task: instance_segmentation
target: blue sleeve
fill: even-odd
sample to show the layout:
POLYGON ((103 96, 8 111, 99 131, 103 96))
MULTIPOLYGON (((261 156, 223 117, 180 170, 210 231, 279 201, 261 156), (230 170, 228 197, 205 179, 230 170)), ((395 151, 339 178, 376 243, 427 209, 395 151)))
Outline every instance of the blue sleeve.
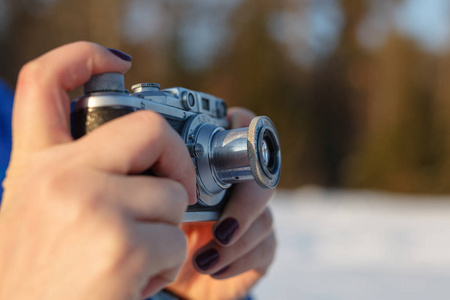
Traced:
MULTIPOLYGON (((0 80, 0 182, 2 182, 5 176, 5 173, 9 162, 10 156, 12 139, 11 132, 11 120, 13 101, 13 92, 5 83, 0 80)), ((0 204, 1 202, 1 197, 3 193, 3 190, 0 184, 0 204)))

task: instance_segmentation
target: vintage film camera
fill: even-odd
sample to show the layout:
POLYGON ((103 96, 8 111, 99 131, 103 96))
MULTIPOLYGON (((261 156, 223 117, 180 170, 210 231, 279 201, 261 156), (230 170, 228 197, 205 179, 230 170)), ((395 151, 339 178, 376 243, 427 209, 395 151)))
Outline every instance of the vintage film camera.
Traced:
POLYGON ((104 123, 137 110, 147 109, 159 112, 180 135, 186 144, 196 168, 198 203, 190 206, 185 214, 184 222, 217 220, 226 203, 232 184, 246 181, 255 180, 262 188, 274 188, 279 181, 281 168, 281 155, 278 134, 271 120, 266 116, 255 117, 248 128, 228 129, 228 123, 226 119, 226 105, 223 100, 208 94, 177 87, 161 90, 158 83, 142 83, 134 85, 131 94, 125 89, 123 75, 118 73, 104 73, 92 77, 84 86, 84 95, 72 101, 71 128, 73 137, 78 138, 88 133, 104 123))

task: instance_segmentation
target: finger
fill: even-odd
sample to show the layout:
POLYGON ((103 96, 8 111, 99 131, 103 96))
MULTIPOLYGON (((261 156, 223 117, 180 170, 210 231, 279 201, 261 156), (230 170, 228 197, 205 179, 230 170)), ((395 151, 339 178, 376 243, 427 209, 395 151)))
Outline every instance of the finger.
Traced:
POLYGON ((213 228, 215 240, 220 244, 226 246, 231 246, 243 236, 253 223, 264 211, 269 201, 274 194, 274 190, 263 189, 258 186, 257 183, 252 181, 235 185, 231 197, 218 221, 213 228))
POLYGON ((137 174, 151 168, 155 175, 172 179, 182 184, 187 191, 190 205, 196 203, 195 169, 184 142, 162 116, 157 113, 147 110, 142 110, 113 120, 101 126, 88 135, 84 136, 78 140, 80 156, 77 158, 98 169, 119 174, 137 174))
MULTIPOLYGON (((168 275, 168 271, 176 269, 178 272, 186 258, 187 241, 185 235, 178 227, 161 223, 137 223, 135 232, 137 233, 135 237, 136 243, 141 250, 141 257, 135 260, 135 267, 146 272, 143 283, 148 283, 148 279, 164 274, 168 275)), ((173 272, 173 277, 169 278, 170 282, 174 280, 177 272, 173 272)))
POLYGON ((258 272, 260 276, 265 274, 268 268, 271 264, 275 257, 276 243, 275 235, 272 233, 256 247, 251 251, 227 266, 226 266, 211 276, 216 279, 224 279, 236 276, 245 272, 252 270, 254 270, 258 272))
POLYGON ((179 269, 178 267, 171 269, 164 272, 156 277, 150 279, 146 286, 143 290, 142 295, 142 299, 146 299, 150 297, 155 294, 174 281, 178 273, 179 269))
MULTIPOLYGON (((228 247, 223 247, 214 241, 211 242, 198 250, 194 256, 194 265, 200 273, 214 274, 242 257, 251 251, 272 233, 273 233, 273 219, 270 210, 267 208, 252 225, 242 238, 232 246, 228 247)), ((249 268, 254 268, 255 266, 249 264, 249 268)))
POLYGON ((128 251, 127 260, 129 261, 122 273, 131 275, 128 276, 135 277, 137 274, 140 282, 140 295, 147 295, 155 293, 168 284, 175 280, 176 276, 185 260, 187 243, 185 235, 178 227, 161 223, 136 223, 133 232, 133 238, 129 243, 133 247, 133 251, 128 251))
POLYGON ((163 178, 150 176, 125 176, 112 175, 109 180, 106 192, 110 192, 109 197, 116 203, 118 207, 131 215, 136 220, 143 222, 165 222, 177 226, 182 222, 188 203, 188 196, 184 187, 179 183, 175 181, 163 178))
POLYGON ((126 72, 130 66, 130 62, 121 59, 103 47, 92 43, 84 42, 76 42, 55 49, 28 63, 21 69, 18 79, 14 104, 13 121, 13 134, 14 148, 29 152, 41 149, 54 144, 63 143, 71 140, 69 125, 70 102, 67 92, 87 82, 93 74, 108 72, 126 72))
POLYGON ((238 128, 250 126, 249 125, 252 119, 256 116, 254 113, 247 109, 239 107, 233 107, 229 109, 228 108, 228 113, 227 117, 229 121, 232 128, 238 128))
MULTIPOLYGON (((161 223, 145 223, 137 222, 112 215, 105 215, 110 226, 106 226, 104 233, 97 242, 98 246, 105 250, 106 260, 99 259, 100 265, 95 268, 100 268, 102 274, 107 274, 111 282, 111 287, 125 284, 139 296, 150 283, 153 287, 162 285, 162 280, 173 281, 186 258, 186 251, 187 243, 185 235, 177 226, 161 223), (152 284, 154 277, 157 281, 152 284)), ((131 294, 126 296, 130 298, 131 294)))

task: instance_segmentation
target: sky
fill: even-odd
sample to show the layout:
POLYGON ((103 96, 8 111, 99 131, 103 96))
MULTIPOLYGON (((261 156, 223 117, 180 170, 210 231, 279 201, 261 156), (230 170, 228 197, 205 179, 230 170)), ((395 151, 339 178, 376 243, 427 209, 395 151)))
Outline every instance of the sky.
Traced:
MULTIPOLYGON (((450 0, 404 0, 399 4, 384 0, 368 1, 372 12, 361 25, 358 33, 358 37, 362 45, 369 49, 376 49, 383 45, 389 33, 394 31, 415 40, 421 48, 434 54, 440 54, 450 50, 450 0)), ((307 66, 331 54, 339 41, 339 34, 345 21, 340 8, 340 0, 301 0, 288 11, 274 14, 267 25, 269 31, 275 39, 286 46, 289 54, 299 65, 307 66)), ((227 16, 231 13, 234 5, 239 4, 240 0, 225 1, 226 5, 220 2, 214 1, 209 6, 220 5, 220 9, 210 14, 204 13, 205 1, 197 0, 192 7, 186 14, 184 30, 180 34, 184 49, 184 58, 191 63, 191 67, 201 69, 214 59, 216 53, 221 51, 232 39, 225 25, 227 16)))
MULTIPOLYGON (((442 54, 450 49, 450 0, 404 0, 399 3, 383 0, 360 0, 369 2, 371 12, 362 23, 357 33, 360 44, 369 49, 376 49, 383 45, 389 33, 394 31, 415 40, 423 50, 436 54, 442 54)), ((331 54, 339 41, 339 34, 345 21, 338 0, 307 0, 299 2, 297 11, 292 10, 275 17, 272 27, 273 36, 281 42, 286 44, 293 59, 301 65, 307 66, 324 57, 331 54)))
POLYGON ((403 5, 402 5, 396 14, 396 26, 399 31, 419 41, 422 46, 428 50, 434 52, 447 51, 450 46, 450 1, 446 0, 409 0, 403 5))

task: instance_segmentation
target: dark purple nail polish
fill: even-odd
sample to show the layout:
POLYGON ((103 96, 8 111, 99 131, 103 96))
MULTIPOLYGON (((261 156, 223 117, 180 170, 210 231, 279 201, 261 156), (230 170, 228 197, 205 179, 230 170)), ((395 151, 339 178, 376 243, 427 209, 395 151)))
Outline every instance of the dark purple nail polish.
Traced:
POLYGON ((132 57, 129 55, 119 50, 111 48, 107 48, 109 51, 121 59, 128 62, 132 61, 132 57))
POLYGON ((227 266, 217 272, 211 275, 214 277, 214 276, 218 276, 223 274, 229 270, 230 268, 230 266, 227 266))
POLYGON ((209 269, 218 262, 219 258, 219 254, 217 250, 215 249, 210 249, 205 251, 198 255, 195 259, 195 261, 197 265, 201 270, 205 271, 209 269))
POLYGON ((224 245, 226 245, 230 243, 233 237, 237 231, 239 227, 239 225, 236 219, 232 218, 227 218, 219 224, 217 228, 215 230, 214 234, 217 240, 224 245))

